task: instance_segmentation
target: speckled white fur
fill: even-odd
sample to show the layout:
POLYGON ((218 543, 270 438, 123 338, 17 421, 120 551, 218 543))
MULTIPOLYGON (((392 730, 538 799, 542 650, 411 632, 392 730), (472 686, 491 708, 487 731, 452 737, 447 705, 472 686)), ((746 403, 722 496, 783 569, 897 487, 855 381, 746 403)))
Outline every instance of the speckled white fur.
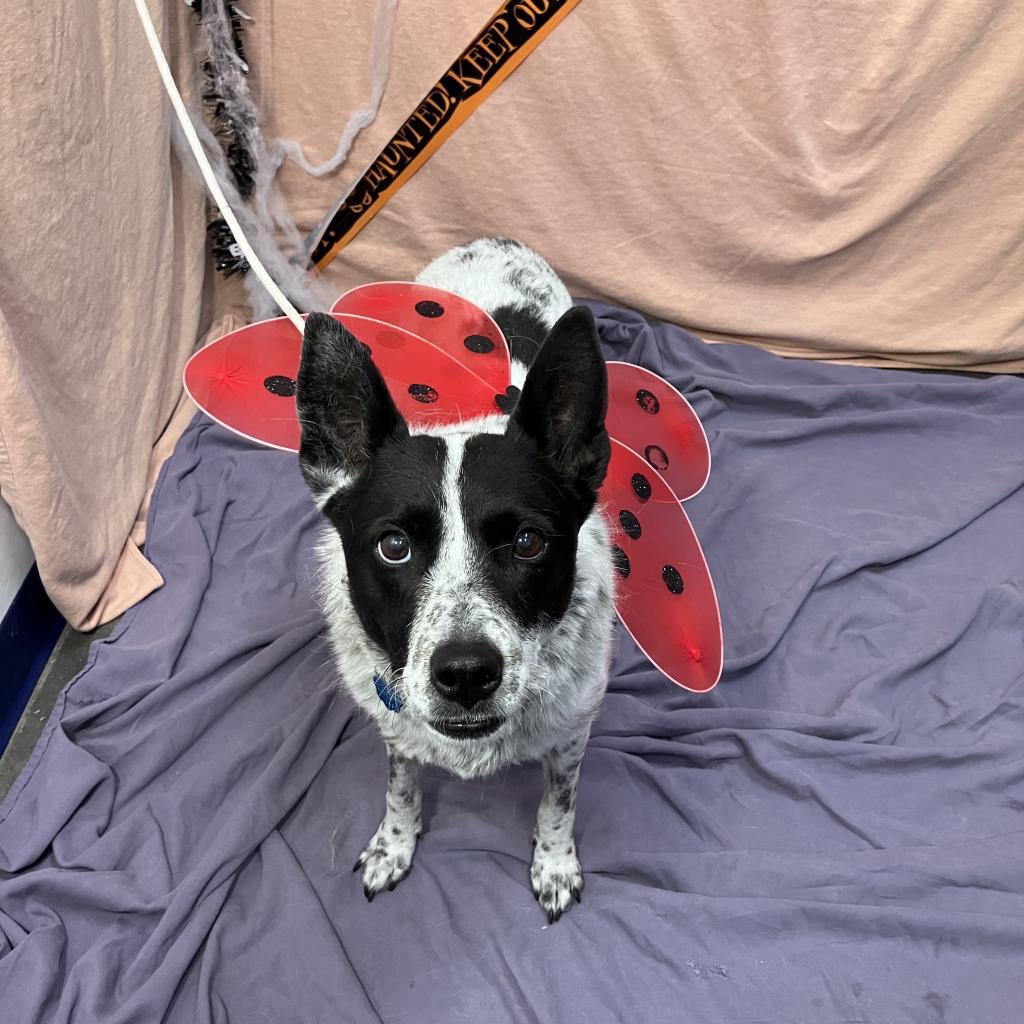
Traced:
POLYGON ((416 282, 444 289, 459 295, 485 310, 494 310, 506 306, 527 306, 534 309, 548 328, 573 305, 568 290, 547 262, 531 249, 510 239, 489 238, 477 240, 450 250, 433 261, 418 276, 416 282))

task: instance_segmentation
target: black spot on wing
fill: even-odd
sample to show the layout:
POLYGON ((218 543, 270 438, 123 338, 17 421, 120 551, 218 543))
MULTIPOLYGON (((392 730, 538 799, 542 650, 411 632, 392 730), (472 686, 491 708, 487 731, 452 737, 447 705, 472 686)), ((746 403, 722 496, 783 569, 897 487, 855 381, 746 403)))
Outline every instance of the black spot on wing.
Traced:
POLYGON ((671 565, 665 565, 661 573, 663 581, 666 587, 674 596, 684 592, 684 582, 677 568, 671 565))
POLYGON ((489 338, 483 335, 474 334, 464 338, 463 343, 465 348, 469 351, 475 354, 489 354, 494 348, 494 342, 489 338))
POLYGON ((439 399, 439 393, 432 387, 425 384, 411 384, 408 388, 408 392, 412 398, 423 404, 431 404, 436 403, 439 399))
POLYGON ((634 492, 643 502, 650 498, 652 491, 649 480, 642 474, 636 473, 631 476, 631 485, 634 492))
POLYGON ((669 459, 667 454, 662 447, 656 444, 647 445, 644 451, 644 455, 649 464, 659 471, 669 468, 669 459))
POLYGON ((296 382, 293 378, 282 375, 275 375, 266 377, 263 382, 264 388, 270 393, 279 397, 293 397, 296 393, 296 382))
POLYGON ((636 540, 640 538, 642 532, 641 525, 635 514, 625 508, 619 512, 619 521, 623 530, 631 539, 636 540))
POLYGON ((660 409, 660 403, 657 397, 653 393, 646 389, 639 389, 636 393, 636 400, 641 409, 646 412, 653 415, 658 413, 660 409))

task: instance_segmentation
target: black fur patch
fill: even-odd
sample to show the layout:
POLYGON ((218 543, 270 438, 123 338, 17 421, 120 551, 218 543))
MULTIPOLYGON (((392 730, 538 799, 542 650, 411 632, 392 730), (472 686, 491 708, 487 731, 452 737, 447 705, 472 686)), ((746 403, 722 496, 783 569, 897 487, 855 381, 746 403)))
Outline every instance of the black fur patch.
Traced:
POLYGON ((538 309, 525 305, 509 305, 499 307, 492 312, 492 316, 502 331, 508 343, 511 358, 529 367, 538 353, 542 341, 547 333, 547 329, 538 309))
POLYGON ((554 803, 558 810, 564 813, 569 813, 573 806, 574 798, 574 793, 572 784, 563 780, 561 784, 555 789, 553 796, 554 803))
POLYGON ((567 483, 537 449, 536 445, 511 423, 507 435, 477 435, 466 443, 459 483, 462 510, 466 528, 480 550, 489 552, 482 564, 487 585, 518 623, 526 628, 563 617, 568 607, 575 580, 577 534, 591 507, 585 502, 567 500, 567 483), (525 526, 540 531, 548 542, 544 555, 534 563, 514 558, 511 545, 518 531, 525 526))
POLYGON ((331 496, 323 511, 341 537, 349 574, 349 585, 354 607, 367 634, 389 657, 393 668, 401 670, 407 657, 409 632, 416 609, 417 590, 421 580, 436 559, 441 531, 441 517, 438 499, 442 489, 446 445, 437 438, 401 434, 388 438, 377 451, 371 472, 365 473, 350 487, 331 496), (408 563, 392 566, 383 564, 374 550, 382 534, 397 530, 409 536, 412 557, 408 563))

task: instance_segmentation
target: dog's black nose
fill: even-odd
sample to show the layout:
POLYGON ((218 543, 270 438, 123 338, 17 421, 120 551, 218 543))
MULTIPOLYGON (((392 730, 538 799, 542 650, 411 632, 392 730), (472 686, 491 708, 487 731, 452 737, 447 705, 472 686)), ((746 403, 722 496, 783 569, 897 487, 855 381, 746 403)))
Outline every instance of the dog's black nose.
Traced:
POLYGON ((430 662, 431 680, 435 688, 442 696, 459 704, 468 710, 497 690, 501 683, 503 668, 503 660, 500 652, 488 643, 476 641, 454 641, 443 644, 434 651, 430 662))

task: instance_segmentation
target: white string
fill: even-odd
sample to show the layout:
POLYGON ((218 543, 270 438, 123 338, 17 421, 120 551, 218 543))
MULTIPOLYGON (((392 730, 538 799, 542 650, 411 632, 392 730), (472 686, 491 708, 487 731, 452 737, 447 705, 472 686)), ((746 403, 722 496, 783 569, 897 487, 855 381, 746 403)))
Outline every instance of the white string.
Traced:
POLYGON ((154 25, 144 0, 135 0, 135 6, 166 91, 207 187, 253 272, 281 310, 301 334, 305 328, 302 317, 273 280, 252 248, 226 198, 206 155, 173 77, 154 25))
POLYGON ((378 114, 389 73, 390 53, 394 29, 396 11, 399 0, 379 0, 372 30, 370 55, 371 61, 371 94, 366 106, 352 114, 339 139, 334 155, 324 163, 314 165, 308 160, 300 143, 290 139, 279 138, 275 142, 293 161, 307 173, 316 177, 322 177, 334 171, 344 163, 356 138, 360 132, 373 123, 378 114))

